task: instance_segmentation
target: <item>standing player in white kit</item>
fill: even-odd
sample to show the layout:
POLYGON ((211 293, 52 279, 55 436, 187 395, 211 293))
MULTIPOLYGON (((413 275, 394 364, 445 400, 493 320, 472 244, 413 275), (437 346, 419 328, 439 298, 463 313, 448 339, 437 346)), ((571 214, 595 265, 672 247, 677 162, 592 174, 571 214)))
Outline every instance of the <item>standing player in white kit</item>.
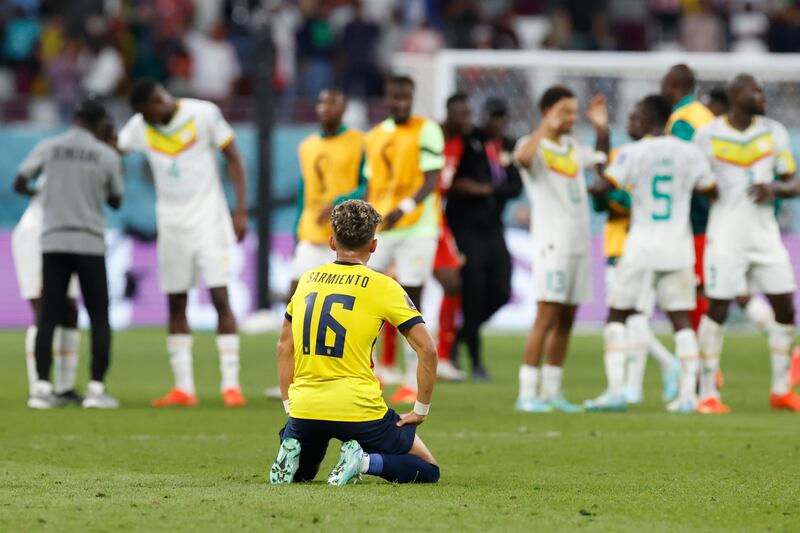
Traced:
POLYGON ((212 301, 218 315, 217 342, 222 377, 221 390, 226 407, 238 407, 246 404, 239 382, 239 340, 236 321, 229 304, 227 287, 231 276, 231 247, 243 239, 247 230, 246 180, 243 162, 234 142, 234 133, 216 105, 210 102, 186 98, 176 99, 154 80, 144 79, 134 83, 129 102, 136 113, 119 132, 118 147, 122 152, 142 151, 146 153, 155 181, 157 198, 158 256, 160 287, 169 297, 169 333, 167 345, 176 386, 165 396, 153 401, 155 407, 192 406, 197 404, 192 365, 192 340, 186 316, 187 291, 196 285, 200 274, 209 288, 212 301), (220 150, 226 159, 228 174, 236 190, 236 206, 232 217, 223 191, 217 160, 220 150))
POLYGON ((678 399, 668 407, 673 411, 686 413, 695 412, 699 349, 696 336, 691 326, 689 311, 695 308, 696 289, 693 267, 695 259, 689 212, 692 195, 696 192, 713 190, 714 182, 709 163, 702 152, 691 143, 663 134, 671 111, 670 103, 660 95, 650 95, 641 102, 641 123, 645 138, 631 145, 605 170, 606 189, 596 185, 592 192, 604 193, 613 186, 630 189, 632 214, 630 230, 624 251, 615 271, 615 281, 610 288, 608 321, 604 331, 604 360, 608 384, 607 390, 599 397, 583 403, 587 411, 625 411, 627 403, 625 396, 625 364, 629 345, 647 345, 647 337, 635 338, 642 332, 637 328, 625 328, 625 320, 638 311, 643 311, 651 290, 655 289, 660 308, 667 314, 674 328, 676 352, 681 362, 681 374, 678 399))

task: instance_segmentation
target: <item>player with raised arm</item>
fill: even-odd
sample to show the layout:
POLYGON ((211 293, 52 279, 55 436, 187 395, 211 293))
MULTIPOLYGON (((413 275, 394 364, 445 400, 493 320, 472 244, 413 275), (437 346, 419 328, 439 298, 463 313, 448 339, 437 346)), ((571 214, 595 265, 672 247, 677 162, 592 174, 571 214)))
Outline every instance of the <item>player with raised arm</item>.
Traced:
POLYGON ((336 254, 336 261, 303 274, 289 304, 278 344, 278 375, 288 421, 280 433, 281 446, 270 472, 270 483, 279 484, 312 480, 316 475, 332 438, 342 441, 340 459, 328 477, 328 484, 340 486, 367 474, 400 483, 435 483, 439 478, 439 469, 434 458, 416 432, 416 427, 427 419, 436 376, 437 356, 435 346, 421 316, 408 295, 396 281, 365 266, 379 244, 375 234, 382 217, 368 203, 358 200, 349 200, 335 207, 332 214, 333 235, 329 245, 336 254), (397 328, 407 339, 419 357, 416 379, 418 395, 413 411, 400 416, 386 406, 372 368, 372 349, 382 327, 387 322, 397 328))
MULTIPOLYGON (((630 230, 622 256, 616 268, 614 282, 610 288, 608 321, 604 331, 604 358, 608 387, 600 397, 583 403, 587 411, 624 411, 626 406, 624 374, 627 346, 646 345, 647 339, 638 328, 625 328, 625 321, 632 315, 643 310, 650 291, 655 289, 659 305, 668 316, 674 328, 676 351, 681 363, 681 375, 678 398, 668 406, 671 411, 689 413, 695 411, 699 353, 696 334, 691 326, 689 311, 695 307, 694 250, 690 221, 691 196, 696 192, 712 190, 714 183, 710 166, 703 153, 691 143, 663 134, 671 111, 670 102, 658 95, 650 95, 643 100, 641 106, 642 129, 646 137, 630 146, 607 168, 604 177, 606 191, 615 188, 630 188, 632 214, 630 230)), ((592 190, 601 195, 604 189, 598 185, 592 190)))
POLYGON ((800 411, 800 397, 791 390, 789 376, 790 358, 795 339, 795 312, 793 300, 796 285, 790 257, 782 242, 773 204, 774 198, 790 198, 798 195, 798 183, 793 177, 796 167, 787 130, 778 122, 763 116, 765 109, 765 98, 762 87, 751 74, 739 74, 728 87, 729 107, 727 115, 718 118, 696 135, 695 142, 710 159, 717 180, 718 196, 711 208, 705 257, 706 293, 710 300, 708 312, 702 319, 698 333, 702 363, 699 412, 724 414, 730 410, 721 402, 715 379, 723 342, 723 328, 730 303, 746 287, 765 294, 774 311, 775 319, 768 330, 768 341, 771 354, 772 376, 770 403, 774 409, 800 411))
MULTIPOLYGON (((673 401, 677 395, 680 370, 680 362, 659 340, 652 331, 649 324, 649 317, 653 312, 655 304, 655 292, 651 291, 643 312, 631 315, 626 322, 626 328, 633 328, 641 330, 636 337, 648 340, 646 344, 628 346, 625 371, 625 396, 628 404, 637 404, 643 402, 643 383, 648 353, 658 362, 661 368, 663 381, 663 398, 667 401, 673 401)), ((616 279, 616 267, 623 253, 629 230, 631 213, 631 200, 629 192, 624 189, 613 189, 604 194, 593 195, 593 204, 596 212, 608 212, 608 217, 604 230, 604 251, 607 259, 606 276, 606 293, 610 294, 610 289, 616 279)), ((637 103, 628 116, 627 133, 633 141, 639 141, 644 135, 641 125, 641 103, 637 103)), ((626 144, 611 151, 610 162, 623 155, 626 149, 634 144, 626 144)))
POLYGON ((581 145, 571 133, 578 116, 578 104, 573 92, 564 86, 554 86, 545 91, 538 104, 544 118, 531 134, 519 140, 514 153, 515 162, 522 168, 522 177, 532 204, 534 283, 538 301, 536 317, 525 345, 522 364, 519 371, 519 394, 515 409, 527 412, 548 412, 554 410, 576 413, 580 408, 565 400, 561 392, 561 384, 568 343, 578 305, 589 301, 591 296, 590 277, 590 238, 588 197, 584 172, 598 164, 605 163, 609 145, 608 115, 604 96, 594 96, 586 113, 596 132, 596 149, 581 145), (541 372, 541 394, 537 394, 540 374, 539 366, 546 354, 547 360, 541 372))
POLYGON ((217 341, 220 361, 222 395, 226 406, 237 407, 247 404, 239 385, 239 342, 236 320, 229 303, 227 287, 231 276, 231 247, 244 238, 247 230, 246 179, 243 162, 234 141, 234 133, 216 105, 206 101, 184 98, 176 99, 154 80, 142 79, 133 84, 129 102, 136 113, 119 132, 118 147, 122 152, 145 151, 153 174, 156 188, 159 278, 161 290, 168 295, 169 317, 167 347, 176 385, 167 395, 151 402, 157 407, 197 405, 193 372, 192 339, 186 315, 187 291, 196 285, 201 274, 208 288, 218 316, 217 341), (228 174, 236 191, 236 207, 232 217, 222 187, 217 160, 218 151, 226 158, 228 174))
MULTIPOLYGON (((386 96, 390 117, 373 127, 366 135, 367 200, 384 218, 378 234, 381 244, 371 262, 372 269, 385 273, 393 267, 396 278, 416 306, 420 307, 422 286, 431 277, 438 240, 441 212, 439 195, 437 191, 440 171, 444 165, 443 149, 444 139, 440 126, 433 120, 411 114, 414 92, 414 81, 406 76, 390 76, 386 83, 386 96)), ((416 398, 414 378, 416 363, 414 352, 407 347, 405 384, 394 393, 390 401, 396 403, 413 403, 416 398)))

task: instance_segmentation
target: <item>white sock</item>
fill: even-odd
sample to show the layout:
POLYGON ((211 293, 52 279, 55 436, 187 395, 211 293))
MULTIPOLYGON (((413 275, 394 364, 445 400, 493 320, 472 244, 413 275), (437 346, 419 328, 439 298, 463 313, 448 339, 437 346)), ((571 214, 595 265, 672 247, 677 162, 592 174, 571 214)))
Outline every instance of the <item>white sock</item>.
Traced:
POLYGON ((35 356, 35 345, 37 333, 37 326, 29 326, 26 331, 25 342, 25 346, 26 364, 29 388, 29 394, 33 393, 35 385, 38 380, 37 370, 35 356))
POLYGON ((627 343, 628 347, 626 371, 626 388, 641 393, 646 367, 649 339, 652 335, 648 323, 647 317, 642 314, 637 314, 628 318, 626 323, 627 331, 627 343))
POLYGON ((675 334, 675 343, 677 355, 681 362, 681 373, 678 399, 680 403, 691 402, 696 402, 697 396, 697 384, 699 365, 699 351, 697 339, 695 332, 690 328, 678 330, 675 334))
POLYGON ((608 383, 607 393, 614 396, 624 395, 625 379, 626 341, 626 328, 624 324, 617 322, 611 322, 606 325, 604 329, 604 363, 608 383))
POLYGON ((655 359, 659 365, 663 373, 669 372, 672 368, 674 357, 673 353, 668 350, 654 334, 648 324, 649 337, 648 344, 648 354, 655 359))
POLYGON ((105 393, 105 387, 103 382, 93 380, 88 382, 87 389, 87 394, 95 396, 99 396, 105 393))
POLYGON ((541 395, 544 400, 552 400, 560 396, 561 392, 561 385, 563 373, 563 367, 545 364, 542 369, 542 382, 541 395))
POLYGON ((719 397, 716 383, 720 357, 723 344, 723 327, 707 316, 702 316, 697 334, 701 361, 700 390, 700 398, 704 399, 708 397, 719 397))
POLYGON ((523 364, 519 368, 518 376, 519 380, 519 400, 530 400, 536 398, 536 394, 538 386, 539 376, 539 367, 523 364))
POLYGON ((75 389, 78 363, 79 359, 80 330, 73 328, 58 327, 55 332, 54 339, 55 369, 55 391, 57 394, 75 389))
POLYGON ((795 338, 795 326, 790 324, 782 324, 774 322, 769 329, 768 338, 771 356, 772 376, 771 393, 781 395, 788 393, 790 389, 788 377, 793 346, 795 338))
POLYGON ((406 342, 404 351, 405 369, 405 386, 417 391, 417 377, 418 357, 416 351, 406 342))
POLYGON ((756 324, 762 331, 767 332, 773 323, 775 323, 775 316, 772 307, 762 299, 757 297, 752 297, 745 307, 745 312, 749 320, 756 324))
POLYGON ((169 355, 175 381, 175 387, 189 394, 195 394, 195 387, 193 375, 192 346, 193 340, 191 334, 173 334, 167 336, 167 348, 169 355))
POLYGON ((224 391, 231 388, 240 388, 239 378, 240 362, 240 340, 238 334, 222 334, 217 336, 216 342, 219 354, 221 375, 221 390, 224 391))

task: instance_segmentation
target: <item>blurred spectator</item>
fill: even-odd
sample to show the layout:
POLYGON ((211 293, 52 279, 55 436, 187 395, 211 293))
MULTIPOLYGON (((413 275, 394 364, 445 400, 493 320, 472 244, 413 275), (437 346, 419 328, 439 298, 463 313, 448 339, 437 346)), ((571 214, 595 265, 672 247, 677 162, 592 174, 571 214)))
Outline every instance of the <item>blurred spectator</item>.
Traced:
POLYGON ((406 52, 425 54, 434 54, 444 47, 444 41, 440 33, 430 26, 427 21, 423 21, 421 24, 407 34, 403 40, 402 50, 406 52))
POLYGON ((730 23, 730 30, 733 41, 730 51, 741 52, 764 52, 768 51, 764 38, 769 28, 769 17, 764 11, 764 2, 757 2, 747 1, 738 3, 738 8, 731 14, 730 23))
POLYGON ((444 30, 446 43, 449 48, 464 49, 472 48, 473 38, 473 29, 481 22, 475 1, 469 0, 450 0, 445 4, 444 13, 444 30))
POLYGON ((92 36, 89 40, 89 46, 94 55, 88 61, 85 75, 82 81, 84 92, 102 98, 114 96, 118 88, 125 78, 125 65, 120 51, 114 46, 112 37, 107 28, 104 20, 98 17, 93 17, 88 25, 91 29, 92 36))
POLYGON ((205 99, 215 101, 223 101, 229 98, 233 91, 234 85, 241 75, 239 60, 233 45, 225 40, 225 28, 221 20, 211 28, 209 36, 199 31, 192 32, 186 39, 186 46, 190 54, 191 62, 190 91, 192 95, 205 99))
POLYGON ((71 38, 65 42, 61 51, 50 63, 47 70, 47 77, 52 89, 52 94, 58 105, 61 119, 65 123, 71 120, 74 107, 81 95, 81 80, 87 69, 89 59, 84 51, 81 41, 71 38))
POLYGON ((721 19, 714 6, 712 0, 698 0, 697 5, 684 15, 680 22, 680 41, 683 48, 690 52, 716 52, 721 51, 723 47, 724 31, 721 19))
POLYGON ((363 8, 361 0, 353 2, 354 18, 344 28, 341 40, 340 57, 342 86, 348 95, 359 97, 367 96, 372 97, 380 96, 383 92, 383 75, 378 64, 380 29, 376 23, 365 20, 363 8))
POLYGON ((301 4, 301 8, 304 12, 306 18, 296 35, 297 65, 297 90, 299 97, 314 98, 322 89, 331 86, 333 80, 334 38, 333 31, 326 17, 325 8, 321 0, 310 0, 301 4))
POLYGON ((6 63, 15 69, 15 83, 17 91, 26 92, 30 89, 36 70, 35 52, 41 33, 41 23, 20 7, 15 7, 4 29, 3 58, 6 63))

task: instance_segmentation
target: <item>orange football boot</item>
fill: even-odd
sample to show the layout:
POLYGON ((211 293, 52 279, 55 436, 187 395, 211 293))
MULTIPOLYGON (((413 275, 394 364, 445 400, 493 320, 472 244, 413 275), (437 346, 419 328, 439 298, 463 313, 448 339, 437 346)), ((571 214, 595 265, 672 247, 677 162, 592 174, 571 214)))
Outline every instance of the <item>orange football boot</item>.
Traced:
POLYGON ((402 404, 412 404, 416 402, 417 398, 417 391, 410 387, 405 385, 398 388, 395 392, 389 399, 389 403, 402 404))
POLYGON ((196 394, 190 394, 178 388, 174 388, 163 397, 152 400, 151 405, 158 408, 167 407, 192 407, 196 406, 198 402, 196 394))
POLYGON ((703 414, 726 414, 730 413, 730 409, 727 405, 723 404, 720 398, 713 396, 709 396, 700 402, 697 407, 697 412, 703 414))
POLYGON ((781 395, 773 393, 770 396, 770 401, 771 407, 775 410, 787 410, 795 412, 800 412, 800 397, 795 393, 790 391, 790 392, 781 395))
POLYGON ((790 383, 790 387, 793 388, 800 384, 800 345, 799 347, 795 347, 791 361, 789 376, 790 383))
POLYGON ((241 407, 246 406, 247 402, 240 389, 232 387, 227 389, 223 391, 222 396, 226 407, 241 407))

